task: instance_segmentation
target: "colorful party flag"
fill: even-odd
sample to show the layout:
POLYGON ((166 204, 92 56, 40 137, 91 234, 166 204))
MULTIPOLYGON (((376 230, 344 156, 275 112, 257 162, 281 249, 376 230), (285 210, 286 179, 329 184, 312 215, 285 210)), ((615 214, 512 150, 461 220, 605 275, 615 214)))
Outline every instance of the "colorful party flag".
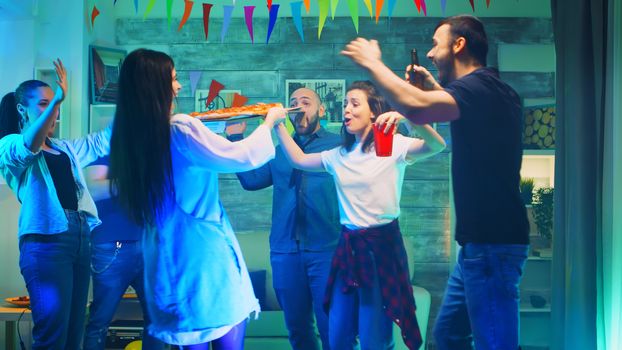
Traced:
POLYGON ((490 5, 490 0, 486 0, 487 9, 490 5))
POLYGON ((198 83, 202 74, 202 71, 190 71, 189 74, 190 83, 192 95, 194 96, 198 83))
POLYGON ((167 13, 167 21, 169 29, 170 29, 171 21, 172 6, 173 0, 167 0, 167 7, 166 5, 167 13))
POLYGON ((139 13, 138 12, 138 0, 134 0, 135 14, 139 13))
POLYGON ((421 10, 421 0, 414 0, 414 1, 417 8, 417 10, 420 14, 421 10))
POLYGON ((442 15, 445 16, 446 6, 446 4, 447 0, 441 0, 441 5, 442 15))
POLYGON ((272 0, 267 0, 267 6, 270 11, 272 4, 272 0))
MULTIPOLYGON (((307 13, 309 13, 310 9, 310 0, 304 0, 305 8, 307 13)), ((369 1, 371 0, 366 0, 369 1)))
POLYGON ((178 29, 178 31, 180 31, 187 21, 192 11, 192 10, 194 3, 194 2, 189 0, 185 0, 185 6, 184 13, 180 22, 178 29))
POLYGON ((148 4, 145 12, 143 18, 144 19, 146 18, 153 8, 155 3, 155 0, 149 0, 149 2, 148 4))
POLYGON ((234 93, 233 99, 231 103, 231 107, 240 107, 245 105, 248 100, 248 97, 241 95, 236 92, 237 93, 234 93))
POLYGON ((91 15, 91 26, 94 27, 94 22, 96 18, 100 13, 96 6, 94 6, 91 15))
POLYGON ((211 103, 224 87, 224 85, 219 82, 215 80, 211 80, 210 86, 207 99, 206 98, 206 103, 205 105, 206 109, 209 108, 210 103, 211 103))
POLYGON ((351 17, 356 31, 358 34, 359 26, 359 19, 358 4, 358 0, 348 0, 348 6, 351 17))
POLYGON ((384 1, 385 0, 376 0, 376 11, 375 15, 376 19, 376 23, 378 23, 380 13, 381 13, 384 1))
POLYGON ((223 23, 221 31, 221 42, 224 42, 224 38, 228 29, 230 22, 232 13, 234 6, 230 5, 223 5, 224 12, 223 13, 223 23))
POLYGON ((474 6, 474 0, 469 0, 471 6, 473 10, 473 13, 475 11, 474 6))
POLYGON ((213 5, 208 3, 203 3, 203 24, 205 36, 206 41, 208 39, 209 23, 209 18, 211 9, 213 5))
POLYGON ((298 2, 294 2, 290 3, 292 19, 299 35, 301 38, 301 40, 304 44, 304 31, 303 33, 301 14, 302 1, 296 1, 298 2))
POLYGON ((269 20, 269 25, 266 40, 266 45, 269 41, 270 37, 275 25, 275 23, 277 19, 279 7, 281 5, 275 4, 270 7, 269 20))
POLYGON ((425 0, 421 0, 422 9, 425 17, 426 15, 427 17, 427 8, 425 0))
POLYGON ((392 16, 392 12, 393 12, 395 6, 396 0, 388 0, 388 16, 389 20, 390 20, 392 16))
POLYGON ((331 18, 334 20, 336 10, 339 0, 330 0, 331 6, 331 18))
POLYGON ((329 1, 331 0, 318 0, 319 6, 319 17, 318 36, 318 40, 321 36, 321 33, 327 17, 328 16, 329 6, 329 1))
POLYGON ((253 18, 252 18, 255 6, 244 6, 245 21, 246 23, 247 29, 249 33, 251 40, 252 43, 254 43, 253 26, 253 18))
POLYGON ((373 16, 373 12, 372 7, 371 0, 363 0, 365 5, 368 10, 371 19, 373 16))

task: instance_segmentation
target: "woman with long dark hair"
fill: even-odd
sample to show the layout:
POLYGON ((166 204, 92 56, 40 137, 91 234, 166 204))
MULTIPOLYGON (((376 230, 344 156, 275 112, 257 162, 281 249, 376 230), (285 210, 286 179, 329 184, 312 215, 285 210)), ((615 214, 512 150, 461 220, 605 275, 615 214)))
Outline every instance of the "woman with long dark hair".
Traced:
POLYGON ((0 171, 21 204, 18 228, 20 256, 19 265, 29 294, 34 324, 33 333, 33 349, 80 349, 82 337, 90 274, 89 232, 100 223, 94 203, 86 187, 82 168, 109 151, 110 128, 98 133, 72 140, 65 140, 53 138, 60 106, 67 92, 67 81, 65 68, 59 59, 54 63, 58 77, 56 94, 46 83, 36 80, 22 82, 15 91, 3 97, 0 107, 0 171))
POLYGON ((397 112, 387 112, 388 106, 373 84, 367 81, 355 81, 347 90, 342 131, 343 139, 342 146, 318 153, 306 154, 298 147, 284 127, 279 127, 277 134, 288 158, 294 167, 308 171, 326 171, 332 175, 336 186, 339 203, 342 234, 333 258, 330 278, 327 286, 325 306, 329 309, 329 337, 331 349, 356 349, 357 335, 362 349, 392 349, 392 320, 401 327, 405 343, 411 349, 419 349, 421 339, 415 316, 415 307, 404 245, 397 220, 399 216, 401 190, 406 166, 444 150, 445 142, 438 133, 428 125, 414 127, 422 139, 394 135, 392 156, 378 157, 373 151, 375 147, 372 129, 375 122, 389 132, 391 124, 406 120, 397 112))
POLYGON ((151 320, 149 332, 166 343, 179 345, 183 349, 209 349, 210 343, 217 349, 242 349, 246 321, 251 313, 259 311, 259 304, 253 292, 248 272, 232 228, 219 200, 218 187, 218 173, 246 171, 261 166, 275 156, 271 133, 273 125, 284 120, 284 108, 271 110, 261 125, 243 141, 233 143, 209 130, 198 119, 181 114, 171 116, 174 98, 180 89, 172 59, 164 53, 141 48, 129 54, 122 64, 119 81, 119 95, 113 130, 110 164, 110 177, 114 192, 136 222, 143 227, 143 243, 145 278, 145 293, 151 320))

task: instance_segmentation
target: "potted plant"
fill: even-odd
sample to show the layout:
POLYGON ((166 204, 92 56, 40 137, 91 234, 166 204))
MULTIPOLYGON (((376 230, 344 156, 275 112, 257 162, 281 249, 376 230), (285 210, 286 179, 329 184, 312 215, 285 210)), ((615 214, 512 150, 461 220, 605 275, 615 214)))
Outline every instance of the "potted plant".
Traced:
MULTIPOLYGON (((553 233, 554 195, 554 188, 546 187, 536 189, 532 208, 535 222, 539 235, 542 239, 544 241, 543 248, 549 248, 553 233)), ((535 242, 533 242, 534 248, 536 248, 535 242)))
POLYGON ((528 205, 532 204, 533 195, 534 183, 534 179, 532 178, 522 178, 521 177, 519 186, 522 199, 524 204, 528 205))

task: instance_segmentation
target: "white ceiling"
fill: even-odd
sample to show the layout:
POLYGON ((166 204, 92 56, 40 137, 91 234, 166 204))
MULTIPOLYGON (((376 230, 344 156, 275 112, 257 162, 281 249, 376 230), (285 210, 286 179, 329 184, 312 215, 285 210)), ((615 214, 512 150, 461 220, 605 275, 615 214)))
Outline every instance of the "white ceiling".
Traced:
POLYGON ((37 6, 38 0, 0 0, 0 21, 11 20, 32 19, 36 13, 37 6))

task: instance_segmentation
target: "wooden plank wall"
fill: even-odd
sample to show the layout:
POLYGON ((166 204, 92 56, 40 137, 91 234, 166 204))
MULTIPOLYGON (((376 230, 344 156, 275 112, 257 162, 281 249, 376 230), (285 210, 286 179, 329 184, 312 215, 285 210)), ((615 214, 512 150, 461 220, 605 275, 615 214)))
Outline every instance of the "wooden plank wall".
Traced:
MULTIPOLYGON (((205 40, 201 19, 190 19, 181 32, 168 28, 166 19, 118 19, 116 26, 117 45, 128 48, 151 47, 168 52, 175 61, 179 79, 184 87, 179 97, 179 110, 192 111, 195 106, 188 77, 190 71, 203 71, 197 89, 208 89, 211 79, 216 79, 230 89, 239 89, 253 102, 285 102, 285 79, 345 79, 347 84, 367 77, 363 72, 339 54, 345 43, 357 36, 350 18, 327 20, 320 41, 317 37, 317 18, 303 18, 305 44, 301 40, 290 18, 279 18, 268 44, 266 42, 267 19, 254 19, 255 44, 251 44, 245 23, 241 18, 233 18, 223 42, 220 41, 222 19, 211 19, 208 40, 205 40)), ((434 348, 430 331, 441 300, 448 275, 451 239, 450 230, 450 146, 447 151, 408 168, 403 188, 401 224, 404 235, 409 236, 415 251, 413 282, 431 291, 433 301, 428 332, 430 348, 434 348)), ((389 23, 385 17, 376 24, 369 18, 361 17, 359 36, 378 39, 383 50, 383 60, 399 75, 409 61, 409 51, 413 46, 419 49, 421 62, 430 70, 436 70, 424 56, 431 46, 431 38, 439 18, 393 18, 389 23)), ((236 231, 240 234, 251 231, 268 231, 270 227, 272 189, 267 189, 255 192, 244 192, 234 175, 221 175, 221 196, 236 231)), ((497 47, 506 44, 553 44, 552 24, 549 18, 484 18, 490 41, 489 66, 497 66, 497 47)), ((525 98, 554 97, 554 72, 501 72, 502 76, 525 98)), ((449 141, 448 124, 439 124, 438 129, 449 141)))

